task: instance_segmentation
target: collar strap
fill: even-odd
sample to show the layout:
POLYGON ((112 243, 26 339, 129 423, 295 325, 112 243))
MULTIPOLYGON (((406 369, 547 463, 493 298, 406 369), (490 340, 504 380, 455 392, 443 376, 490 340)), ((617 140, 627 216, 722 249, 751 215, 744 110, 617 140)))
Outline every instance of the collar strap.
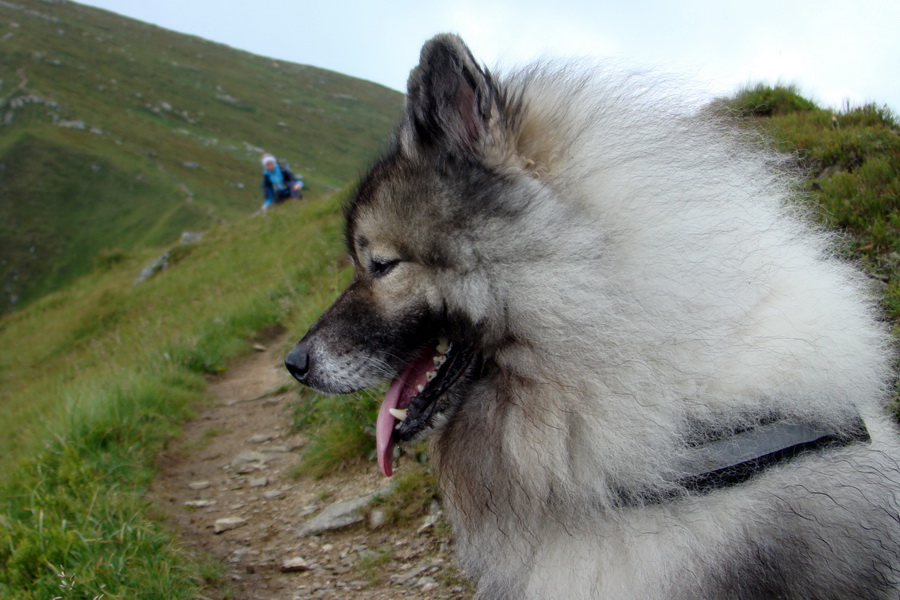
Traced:
POLYGON ((685 492, 702 494, 743 483, 773 466, 788 462, 804 453, 831 448, 838 448, 860 442, 867 443, 872 440, 862 419, 857 417, 846 430, 839 431, 822 429, 807 425, 785 422, 773 422, 694 446, 695 455, 684 461, 671 481, 673 485, 669 490, 635 493, 622 490, 619 495, 619 506, 637 506, 659 503, 682 496, 685 492))

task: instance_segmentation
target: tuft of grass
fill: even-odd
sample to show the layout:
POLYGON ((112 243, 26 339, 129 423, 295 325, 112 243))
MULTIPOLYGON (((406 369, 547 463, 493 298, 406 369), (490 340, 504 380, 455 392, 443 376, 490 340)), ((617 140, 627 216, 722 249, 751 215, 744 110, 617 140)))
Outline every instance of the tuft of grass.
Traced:
POLYGON ((801 96, 798 89, 795 85, 781 85, 771 86, 761 83, 755 85, 743 87, 729 102, 732 109, 745 116, 758 117, 769 117, 785 115, 794 113, 818 110, 817 106, 811 101, 801 96))
POLYGON ((436 479, 427 461, 422 454, 421 460, 410 464, 392 478, 391 492, 379 497, 370 505, 369 510, 377 508, 384 511, 385 524, 393 526, 404 525, 427 514, 433 502, 439 498, 439 492, 436 479))
POLYGON ((64 421, 59 423, 39 451, 18 461, 14 476, 4 482, 0 493, 0 596, 12 599, 57 597, 60 572, 70 573, 73 597, 153 597, 190 598, 198 589, 188 560, 156 523, 142 517, 147 507, 142 493, 153 474, 153 458, 188 413, 193 397, 190 389, 178 385, 180 379, 134 374, 113 388, 93 395, 89 402, 79 394, 69 399, 64 421))
POLYGON ((387 549, 369 549, 360 553, 357 564, 361 574, 369 583, 374 584, 382 581, 385 577, 385 566, 391 562, 392 558, 392 553, 387 549))
POLYGON ((299 393, 299 398, 294 404, 294 429, 307 432, 308 441, 302 452, 300 463, 294 472, 295 476, 307 475, 318 478, 366 457, 373 457, 375 448, 374 427, 380 403, 378 395, 370 391, 340 396, 325 396, 303 388, 299 393))

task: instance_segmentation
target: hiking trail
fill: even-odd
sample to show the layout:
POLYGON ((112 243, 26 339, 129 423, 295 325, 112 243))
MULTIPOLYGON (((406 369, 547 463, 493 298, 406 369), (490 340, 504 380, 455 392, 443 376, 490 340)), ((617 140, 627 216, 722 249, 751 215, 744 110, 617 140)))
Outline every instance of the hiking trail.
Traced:
POLYGON ((355 599, 458 599, 471 598, 471 587, 459 576, 447 527, 433 527, 440 514, 419 517, 404 527, 379 527, 371 515, 359 517, 363 522, 302 537, 297 530, 326 509, 385 488, 387 480, 379 474, 374 462, 362 462, 318 480, 290 475, 298 460, 306 438, 291 429, 295 385, 283 366, 284 343, 275 339, 238 363, 209 385, 209 399, 196 418, 184 425, 183 432, 159 457, 159 472, 151 488, 151 499, 185 549, 202 557, 210 556, 227 568, 221 585, 207 590, 208 598, 246 600, 355 599))

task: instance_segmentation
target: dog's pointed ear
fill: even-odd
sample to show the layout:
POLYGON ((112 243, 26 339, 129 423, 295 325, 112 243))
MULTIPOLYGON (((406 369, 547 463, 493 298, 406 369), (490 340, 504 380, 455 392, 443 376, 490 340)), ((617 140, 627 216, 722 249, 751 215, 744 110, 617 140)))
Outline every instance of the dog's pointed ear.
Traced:
POLYGON ((431 39, 423 46, 419 64, 409 76, 405 122, 401 133, 408 150, 413 146, 432 149, 480 153, 487 141, 492 123, 497 117, 497 91, 489 72, 480 67, 467 47, 459 37, 451 34, 441 34, 431 39))

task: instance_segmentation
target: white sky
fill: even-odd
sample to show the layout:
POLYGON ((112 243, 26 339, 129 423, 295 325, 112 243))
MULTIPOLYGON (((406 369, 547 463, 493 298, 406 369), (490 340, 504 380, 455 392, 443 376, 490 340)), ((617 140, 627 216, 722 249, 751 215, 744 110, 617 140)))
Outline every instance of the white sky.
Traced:
POLYGON ((516 65, 541 56, 565 56, 614 59, 617 65, 651 69, 680 75, 708 95, 729 95, 746 82, 793 83, 820 106, 840 108, 848 101, 853 106, 872 101, 900 112, 900 0, 763 0, 732 2, 725 0, 388 0, 219 0, 209 3, 180 0, 87 0, 82 3, 104 8, 123 15, 269 57, 326 68, 405 91, 407 73, 417 63, 419 48, 433 34, 446 31, 460 33, 478 59, 491 67, 516 65))

